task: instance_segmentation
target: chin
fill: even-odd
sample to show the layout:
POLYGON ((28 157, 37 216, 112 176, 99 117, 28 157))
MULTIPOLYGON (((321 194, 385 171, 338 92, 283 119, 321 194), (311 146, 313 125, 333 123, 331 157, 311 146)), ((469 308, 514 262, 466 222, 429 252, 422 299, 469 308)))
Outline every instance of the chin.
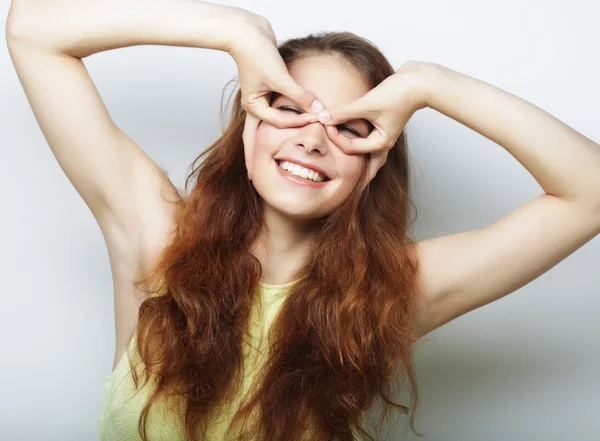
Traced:
POLYGON ((327 215, 327 213, 322 213, 322 210, 318 210, 318 207, 310 206, 314 204, 302 204, 297 200, 292 203, 286 203, 282 201, 267 201, 263 199, 266 208, 276 212, 280 215, 288 218, 292 220, 303 221, 309 221, 320 218, 327 215))

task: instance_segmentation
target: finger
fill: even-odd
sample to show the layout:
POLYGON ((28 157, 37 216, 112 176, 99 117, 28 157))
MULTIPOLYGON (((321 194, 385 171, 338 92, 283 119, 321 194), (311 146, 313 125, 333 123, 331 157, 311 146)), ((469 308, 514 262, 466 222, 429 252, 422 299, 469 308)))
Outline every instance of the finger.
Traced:
POLYGON ((358 154, 364 154, 384 149, 388 143, 382 133, 375 129, 371 133, 367 138, 350 138, 340 133, 336 127, 326 126, 326 129, 329 137, 344 153, 349 155, 358 154))
POLYGON ((261 122, 262 121, 250 113, 247 113, 246 116, 243 134, 244 153, 245 161, 246 166, 248 175, 248 179, 252 180, 253 160, 254 148, 256 136, 256 132, 261 122))
POLYGON ((339 131, 336 126, 329 126, 325 125, 328 136, 332 142, 342 150, 344 154, 350 155, 368 153, 363 151, 359 148, 358 140, 359 138, 350 138, 339 131))
POLYGON ((368 173, 368 183, 376 176, 378 172, 385 163, 387 159, 388 154, 388 150, 382 151, 372 152, 369 160, 368 173))
POLYGON ((371 119, 372 114, 366 106, 365 100, 360 98, 350 103, 341 106, 330 108, 320 112, 319 117, 320 122, 326 125, 336 125, 355 119, 363 118, 369 120, 371 119))
POLYGON ((272 107, 268 103, 266 99, 247 106, 247 112, 253 114, 260 119, 280 129, 291 127, 299 127, 304 126, 317 120, 317 116, 310 113, 305 113, 297 115, 287 112, 283 112, 272 107))
MULTIPOLYGON (((275 91, 289 98, 299 105, 302 109, 308 109, 313 113, 318 113, 325 109, 325 107, 321 100, 313 93, 307 89, 299 85, 289 73, 286 73, 283 78, 282 83, 278 85, 275 91)), ((312 122, 316 122, 315 118, 312 122)))
POLYGON ((356 146, 353 142, 353 139, 346 136, 340 133, 336 126, 332 126, 324 125, 328 136, 331 141, 346 154, 350 155, 352 152, 357 150, 356 146))
POLYGON ((365 180, 361 188, 361 192, 367 187, 377 174, 387 159, 387 155, 388 151, 383 152, 376 152, 372 153, 367 163, 367 175, 365 180))

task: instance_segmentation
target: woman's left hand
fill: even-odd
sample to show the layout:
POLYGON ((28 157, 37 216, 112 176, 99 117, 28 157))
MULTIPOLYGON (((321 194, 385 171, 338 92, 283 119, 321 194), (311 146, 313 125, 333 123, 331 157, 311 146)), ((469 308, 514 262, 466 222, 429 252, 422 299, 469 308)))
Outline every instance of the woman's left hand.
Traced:
POLYGON ((360 98, 348 104, 323 110, 319 115, 319 121, 324 124, 329 138, 346 154, 361 154, 372 153, 368 166, 368 183, 372 180, 386 161, 388 152, 393 147, 409 120, 416 111, 427 107, 427 95, 428 91, 426 70, 428 63, 409 61, 401 66, 396 72, 360 98), (340 133, 335 126, 351 120, 363 118, 373 123, 374 128, 367 138, 350 138, 340 133), (329 119, 326 118, 329 111, 329 119))

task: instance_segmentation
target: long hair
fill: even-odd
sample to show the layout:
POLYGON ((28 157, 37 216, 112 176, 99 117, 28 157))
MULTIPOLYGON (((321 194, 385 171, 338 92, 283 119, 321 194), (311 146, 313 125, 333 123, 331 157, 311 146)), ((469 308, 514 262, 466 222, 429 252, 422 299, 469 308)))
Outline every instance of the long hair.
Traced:
MULTIPOLYGON (((409 379, 412 409, 409 424, 415 435, 414 421, 418 400, 417 383, 413 368, 413 345, 419 338, 415 331, 415 312, 420 301, 417 283, 418 263, 409 235, 409 169, 406 138, 404 131, 388 154, 387 161, 362 193, 360 189, 366 177, 365 169, 352 195, 330 215, 317 220, 316 240, 305 264, 294 274, 299 281, 291 286, 268 333, 269 356, 233 419, 244 424, 243 438, 264 441, 297 441, 310 432, 310 440, 354 440, 354 431, 373 440, 361 423, 380 398, 385 406, 377 427, 382 427, 391 405, 408 415, 410 407, 393 402, 390 395, 394 381, 409 379)), ((136 288, 148 294, 139 308, 136 343, 146 373, 158 380, 139 418, 139 433, 145 441, 148 410, 160 398, 166 398, 182 416, 182 423, 188 440, 204 439, 208 422, 234 397, 243 380, 243 341, 248 332, 250 310, 257 298, 262 265, 249 249, 264 225, 262 200, 247 177, 242 137, 245 117, 238 89, 231 112, 231 119, 220 138, 195 159, 182 196, 176 203, 176 227, 164 252, 136 282, 136 288), (196 177, 196 185, 188 191, 189 179, 196 177)), ((357 69, 372 89, 395 72, 387 59, 372 43, 349 32, 333 32, 289 40, 279 46, 280 55, 288 67, 294 60, 316 54, 340 55, 357 69)), ((138 387, 138 377, 134 369, 134 382, 138 387)))

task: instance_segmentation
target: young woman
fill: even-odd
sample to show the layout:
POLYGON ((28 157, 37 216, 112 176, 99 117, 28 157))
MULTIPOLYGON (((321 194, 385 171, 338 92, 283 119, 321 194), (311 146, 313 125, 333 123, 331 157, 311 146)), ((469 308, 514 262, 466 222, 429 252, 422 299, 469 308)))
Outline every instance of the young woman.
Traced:
POLYGON ((13 0, 7 24, 7 40, 12 60, 38 122, 58 162, 96 218, 106 240, 115 284, 116 332, 117 342, 113 371, 107 378, 100 422, 101 440, 251 439, 262 440, 347 440, 369 435, 361 424, 378 399, 408 414, 412 430, 418 398, 412 360, 414 345, 423 335, 460 316, 517 290, 560 262, 600 232, 600 146, 538 108, 498 88, 436 64, 412 61, 395 70, 374 45, 350 33, 331 33, 290 40, 279 46, 267 20, 242 9, 189 0, 13 0), (153 161, 113 123, 81 59, 99 51, 139 44, 175 45, 228 51, 238 65, 240 84, 228 125, 222 136, 199 157, 182 195, 153 161), (415 111, 429 106, 500 144, 530 171, 546 192, 486 228, 417 242, 409 239, 409 172, 404 127, 415 111), (410 381, 411 408, 391 401, 392 381, 406 378, 410 381))

